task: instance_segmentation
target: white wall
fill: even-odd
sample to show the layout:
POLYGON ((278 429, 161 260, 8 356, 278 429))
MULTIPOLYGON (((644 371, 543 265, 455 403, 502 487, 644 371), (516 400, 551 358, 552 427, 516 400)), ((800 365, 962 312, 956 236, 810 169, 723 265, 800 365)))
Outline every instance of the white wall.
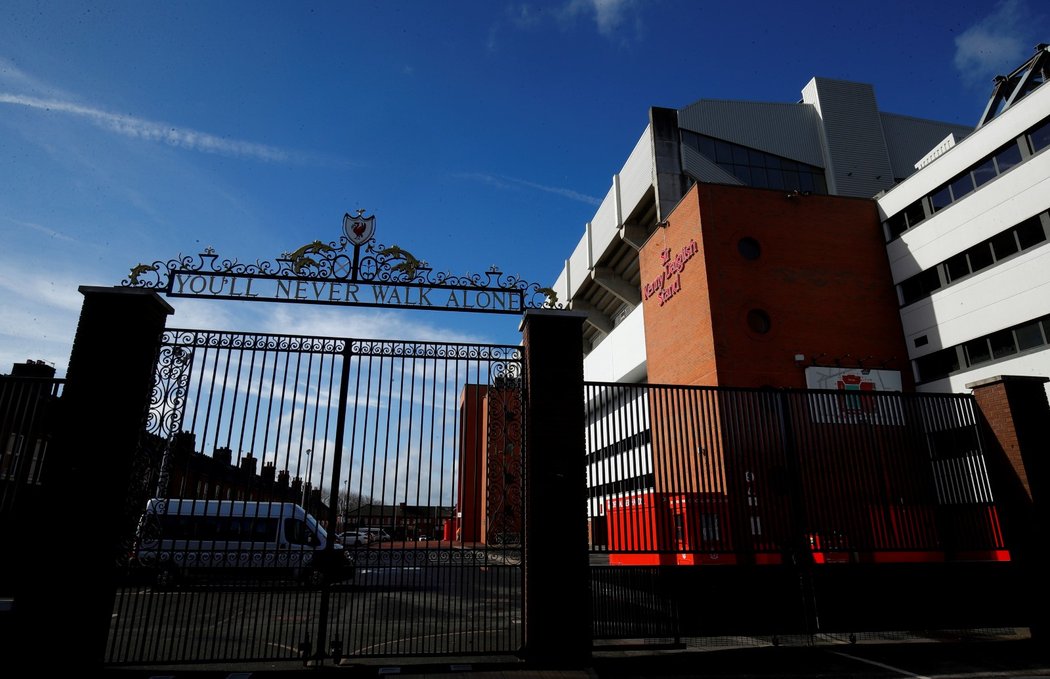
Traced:
POLYGON ((646 362, 643 306, 639 305, 595 348, 584 358, 584 377, 585 381, 606 382, 637 382, 645 377, 646 362))

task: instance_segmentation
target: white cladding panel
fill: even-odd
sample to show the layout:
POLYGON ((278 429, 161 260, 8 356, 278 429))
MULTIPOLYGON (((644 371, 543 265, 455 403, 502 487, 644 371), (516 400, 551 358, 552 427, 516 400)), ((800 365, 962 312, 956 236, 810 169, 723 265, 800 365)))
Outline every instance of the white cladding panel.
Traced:
POLYGON ((568 273, 570 285, 569 296, 567 299, 574 297, 581 287, 584 282, 588 279, 590 269, 592 265, 590 258, 590 235, 589 230, 585 230, 585 232, 569 259, 568 267, 569 271, 568 273))
POLYGON ((653 185, 655 175, 651 125, 647 127, 631 153, 619 174, 621 198, 621 206, 623 218, 627 218, 653 185))
MULTIPOLYGON (((619 240, 616 206, 615 186, 613 186, 593 217, 591 224, 591 236, 592 258, 590 265, 592 267, 600 260, 602 255, 614 242, 619 240)), ((582 273, 589 276, 589 270, 582 273)), ((574 269, 573 276, 575 277, 577 273, 574 269)))
POLYGON ((646 354, 645 347, 643 305, 638 305, 626 318, 584 358, 584 380, 599 382, 639 381, 645 377, 646 354))
POLYGON ((989 182, 970 194, 948 206, 888 244, 887 249, 893 280, 897 283, 933 266, 966 249, 1050 207, 1050 152, 1044 151, 989 182))
POLYGON ((912 358, 916 358, 1050 313, 1050 244, 1045 243, 1000 264, 990 267, 903 309, 901 313, 903 328, 912 358), (914 348, 914 338, 925 334, 930 342, 921 348, 914 348))

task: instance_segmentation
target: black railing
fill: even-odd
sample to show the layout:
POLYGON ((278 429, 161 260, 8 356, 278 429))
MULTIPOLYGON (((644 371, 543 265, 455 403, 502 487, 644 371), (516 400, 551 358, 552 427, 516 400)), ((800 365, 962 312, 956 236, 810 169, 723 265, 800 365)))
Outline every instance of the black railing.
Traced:
POLYGON ((974 403, 970 396, 803 390, 765 390, 587 383, 588 451, 616 451, 589 458, 588 470, 593 549, 608 553, 613 564, 782 563, 804 557, 818 563, 838 561, 865 562, 1008 558, 981 445, 974 403), (650 486, 639 489, 639 480, 647 480, 650 486))

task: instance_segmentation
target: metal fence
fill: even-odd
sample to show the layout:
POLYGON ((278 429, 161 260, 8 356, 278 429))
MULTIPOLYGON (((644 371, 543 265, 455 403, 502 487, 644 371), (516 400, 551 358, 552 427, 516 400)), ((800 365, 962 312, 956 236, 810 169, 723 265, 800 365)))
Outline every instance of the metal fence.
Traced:
MULTIPOLYGON (((586 383, 588 504, 594 584, 615 578, 604 570, 655 567, 660 575, 650 581, 663 600, 647 608, 658 617, 673 609, 679 631, 708 634, 809 633, 822 629, 886 628, 910 622, 935 623, 904 595, 918 583, 927 588, 920 600, 944 609, 977 568, 994 588, 1009 588, 1011 564, 989 478, 974 401, 970 396, 803 390, 771 390, 586 383), (900 616, 884 616, 880 607, 899 605, 900 616), (877 597, 859 596, 857 590, 878 593, 877 597), (844 600, 853 603, 852 613, 840 606, 844 600)), ((969 619, 991 612, 974 597, 969 619)), ((596 596, 595 612, 610 606, 608 597, 596 596)), ((636 632, 653 623, 635 615, 636 632)))

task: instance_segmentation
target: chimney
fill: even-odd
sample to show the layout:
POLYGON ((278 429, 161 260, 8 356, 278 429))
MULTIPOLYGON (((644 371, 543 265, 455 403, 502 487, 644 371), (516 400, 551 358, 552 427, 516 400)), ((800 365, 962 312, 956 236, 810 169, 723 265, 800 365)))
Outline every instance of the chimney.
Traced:
POLYGON ((179 432, 174 435, 172 449, 176 456, 181 456, 188 457, 193 455, 195 451, 195 434, 187 431, 179 432))
POLYGON ((253 456, 251 452, 249 452, 243 456, 240 461, 240 467, 247 475, 252 476, 256 475, 257 465, 257 460, 253 456))
POLYGON ((275 480, 276 474, 276 468, 274 463, 264 463, 262 467, 261 476, 262 481, 272 484, 275 480))
POLYGON ((214 452, 213 456, 215 460, 224 463, 228 465, 232 464, 232 452, 230 448, 226 447, 217 447, 214 452))
POLYGON ((291 489, 293 497, 300 497, 302 490, 302 478, 297 476, 293 480, 291 484, 291 489))
POLYGON ((277 484, 279 488, 288 488, 289 484, 289 473, 286 469, 279 472, 277 479, 277 484))

